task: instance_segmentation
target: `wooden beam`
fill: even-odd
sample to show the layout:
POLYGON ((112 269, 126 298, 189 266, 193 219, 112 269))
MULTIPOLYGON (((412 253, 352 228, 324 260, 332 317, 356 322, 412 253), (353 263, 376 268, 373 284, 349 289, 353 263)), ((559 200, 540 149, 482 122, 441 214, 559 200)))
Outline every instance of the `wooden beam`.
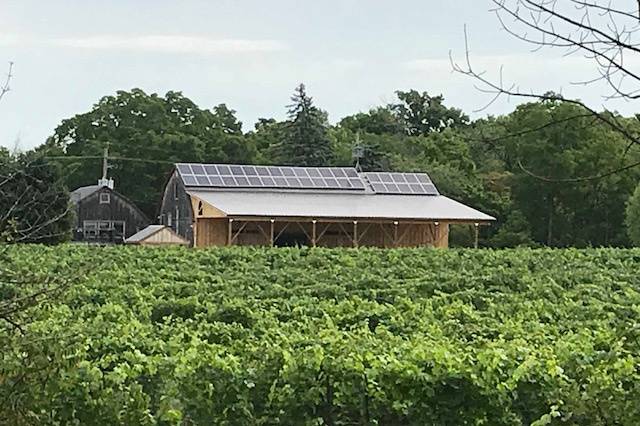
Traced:
MULTIPOLYGON (((320 218, 313 218, 319 223, 352 223, 353 220, 357 220, 362 223, 378 223, 391 224, 395 222, 399 222, 403 224, 423 224, 432 223, 436 221, 459 224, 467 224, 490 225, 495 221, 480 221, 440 218, 426 218, 422 219, 410 218, 403 219, 385 218, 371 218, 367 217, 341 218, 328 217, 320 218)), ((298 216, 283 216, 273 218, 278 222, 297 222, 308 223, 311 218, 298 216)), ((268 222, 272 218, 263 216, 233 215, 232 218, 239 220, 244 220, 257 222, 260 221, 268 222)))
POLYGON ((358 221, 354 220, 353 223, 353 246, 354 248, 358 248, 358 221))
POLYGON ((395 221, 393 222, 394 228, 393 247, 397 247, 398 245, 398 221, 395 221))
POLYGON ((434 229, 433 242, 432 246, 434 247, 438 247, 440 242, 440 233, 439 222, 434 222, 434 229))
POLYGON ((269 240, 270 239, 270 235, 264 230, 262 222, 257 222, 257 227, 259 231, 265 238, 265 240, 269 240))
POLYGON ((383 246, 387 248, 387 240, 391 242, 392 246, 393 244, 393 235, 388 232, 387 231, 385 227, 386 224, 380 223, 376 223, 379 227, 382 233, 383 237, 383 246))
POLYGON ((231 240, 232 242, 236 240, 237 238, 246 227, 249 222, 245 222, 247 221, 243 222, 238 230, 235 234, 232 234, 232 238, 231 240))
POLYGON ((479 223, 475 223, 474 225, 475 231, 474 248, 478 249, 479 235, 479 223))
POLYGON ((274 247, 274 227, 275 221, 274 219, 270 219, 270 246, 274 247))
POLYGON ((373 224, 371 223, 366 223, 366 226, 362 228, 363 227, 359 228, 359 229, 357 237, 358 244, 360 244, 363 238, 369 230, 373 224))
POLYGON ((234 219, 229 219, 228 225, 228 229, 227 244, 229 247, 232 243, 232 228, 234 219))
POLYGON ((301 230, 305 236, 308 240, 311 240, 312 236, 308 234, 306 229, 305 229, 303 225, 300 221, 295 221, 297 222, 294 222, 301 230))
POLYGON ((286 222, 282 229, 279 231, 275 238, 276 239, 278 239, 284 232, 287 228, 289 226, 290 222, 286 222))
POLYGON ((320 239, 325 235, 330 226, 330 223, 326 223, 324 228, 316 237, 316 244, 318 244, 320 243, 320 239))
POLYGON ((198 231, 198 219, 196 218, 192 223, 192 229, 193 243, 193 247, 198 247, 197 243, 198 231))
POLYGON ((314 218, 314 220, 312 220, 312 239, 311 244, 312 242, 312 247, 316 247, 317 230, 316 228, 317 222, 314 218))

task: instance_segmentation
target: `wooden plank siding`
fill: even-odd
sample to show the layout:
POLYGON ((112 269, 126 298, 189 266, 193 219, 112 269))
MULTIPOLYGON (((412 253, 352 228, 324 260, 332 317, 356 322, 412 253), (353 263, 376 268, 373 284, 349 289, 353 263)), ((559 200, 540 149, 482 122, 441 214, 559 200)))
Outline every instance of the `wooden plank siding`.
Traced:
POLYGON ((142 245, 190 245, 189 241, 179 236, 173 232, 168 228, 164 228, 152 234, 137 244, 142 245))
POLYGON ((86 222, 124 222, 124 233, 123 238, 127 238, 149 225, 150 222, 144 214, 135 204, 119 193, 107 187, 102 187, 86 197, 79 200, 75 203, 75 215, 76 223, 74 235, 74 240, 84 240, 84 227, 86 222))
POLYGON ((195 225, 195 247, 222 246, 227 245, 227 237, 228 221, 227 219, 213 218, 197 218, 195 225))

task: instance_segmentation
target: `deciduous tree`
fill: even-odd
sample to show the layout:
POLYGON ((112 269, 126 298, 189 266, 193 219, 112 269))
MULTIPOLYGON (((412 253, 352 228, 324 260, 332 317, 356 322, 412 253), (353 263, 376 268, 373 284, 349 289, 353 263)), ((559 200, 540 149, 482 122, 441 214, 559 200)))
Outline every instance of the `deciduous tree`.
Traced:
POLYGON ((640 185, 638 185, 633 194, 629 199, 626 208, 626 216, 625 221, 629 237, 632 243, 637 246, 640 246, 640 185))
POLYGON ((90 111, 62 121, 48 142, 48 146, 58 149, 59 155, 67 157, 64 164, 73 164, 76 170, 66 178, 70 188, 94 184, 99 176, 101 157, 104 147, 109 145, 111 169, 109 173, 116 181, 116 189, 131 199, 152 218, 154 214, 167 175, 175 162, 222 162, 251 163, 255 156, 255 150, 242 135, 241 124, 235 117, 235 112, 223 104, 214 107, 213 111, 202 109, 179 92, 170 91, 163 97, 156 94, 148 94, 138 88, 130 91, 119 91, 116 95, 103 97, 90 111))

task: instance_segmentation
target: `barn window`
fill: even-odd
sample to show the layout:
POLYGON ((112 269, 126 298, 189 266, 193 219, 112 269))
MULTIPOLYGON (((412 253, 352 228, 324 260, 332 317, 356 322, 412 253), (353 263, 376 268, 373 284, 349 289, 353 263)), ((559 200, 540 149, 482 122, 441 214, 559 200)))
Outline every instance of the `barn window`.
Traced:
POLYGON ((100 204, 109 204, 110 202, 110 194, 105 192, 100 194, 100 204))

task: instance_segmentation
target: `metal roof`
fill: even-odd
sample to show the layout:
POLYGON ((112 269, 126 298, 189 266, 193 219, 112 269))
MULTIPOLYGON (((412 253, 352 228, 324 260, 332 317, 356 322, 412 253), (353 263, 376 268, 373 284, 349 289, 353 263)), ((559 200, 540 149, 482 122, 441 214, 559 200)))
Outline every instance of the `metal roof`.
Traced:
POLYGON ((493 221, 495 218, 442 195, 389 195, 369 193, 360 193, 345 191, 319 191, 235 190, 187 188, 187 193, 224 212, 228 216, 277 217, 292 217, 362 219, 443 220, 477 222, 493 221))
POLYGON ((139 242, 149 237, 165 228, 165 225, 150 225, 135 234, 125 240, 128 243, 132 243, 139 242))
POLYGON ((439 195, 437 190, 427 173, 382 172, 359 172, 355 167, 314 167, 268 166, 220 164, 176 163, 176 169, 177 173, 186 186, 199 188, 252 189, 299 190, 364 191, 382 194, 429 195, 439 195))

